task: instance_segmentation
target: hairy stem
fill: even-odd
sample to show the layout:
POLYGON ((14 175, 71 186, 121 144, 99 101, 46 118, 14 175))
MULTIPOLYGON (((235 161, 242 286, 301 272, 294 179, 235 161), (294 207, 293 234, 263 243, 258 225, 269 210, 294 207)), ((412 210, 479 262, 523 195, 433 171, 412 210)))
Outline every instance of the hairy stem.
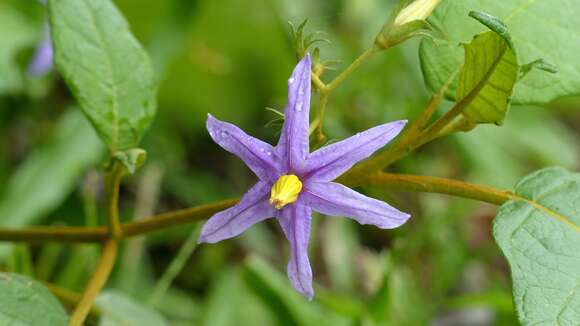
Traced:
POLYGON ((367 184, 375 186, 384 186, 398 190, 420 192, 437 193, 472 199, 485 202, 496 205, 501 205, 510 200, 517 200, 521 198, 511 192, 486 186, 463 182, 456 180, 435 177, 385 173, 378 173, 371 176, 367 179, 367 184))
MULTIPOLYGON (((165 213, 142 219, 135 222, 121 224, 122 236, 124 238, 136 236, 168 228, 206 219, 217 212, 230 207, 237 203, 238 199, 231 199, 218 202, 165 213)), ((108 228, 104 227, 33 227, 24 229, 0 229, 0 241, 41 243, 48 242, 103 242, 109 238, 109 233, 108 228)))
POLYGON ((118 249, 118 245, 116 239, 109 239, 104 245, 102 254, 100 260, 83 293, 77 306, 71 316, 69 323, 70 326, 82 326, 88 314, 91 310, 94 301, 106 282, 110 274, 115 263, 118 249))

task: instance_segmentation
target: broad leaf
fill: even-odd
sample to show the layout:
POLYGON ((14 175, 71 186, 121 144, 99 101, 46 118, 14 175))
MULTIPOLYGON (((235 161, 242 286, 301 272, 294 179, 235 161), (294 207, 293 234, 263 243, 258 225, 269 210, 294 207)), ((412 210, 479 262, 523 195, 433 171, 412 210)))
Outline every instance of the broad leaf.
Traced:
POLYGON ((548 168, 539 171, 523 179, 516 187, 515 193, 520 199, 509 201, 501 207, 494 222, 494 236, 510 265, 512 275, 514 299, 520 320, 525 325, 571 325, 580 321, 580 174, 571 173, 561 168, 548 168))
MULTIPOLYGON (((37 221, 58 206, 74 188, 82 174, 90 167, 98 163, 103 153, 103 147, 96 135, 84 117, 76 110, 70 110, 55 127, 53 136, 42 146, 33 151, 16 171, 3 190, 3 194, 0 198, 0 225, 4 227, 18 227, 28 225, 37 221)), ((6 253, 5 247, 0 247, 0 257, 6 253)))
POLYGON ((68 317, 64 309, 58 300, 43 286, 35 280, 20 275, 9 273, 0 273, 0 325, 11 325, 64 326, 68 324, 68 317))
POLYGON ((110 0, 51 0, 49 4, 49 12, 53 42, 55 49, 55 62, 80 104, 82 109, 97 130, 100 136, 112 152, 136 147, 155 114, 156 100, 156 84, 152 67, 147 54, 131 33, 126 20, 110 0))
POLYGON ((470 44, 465 44, 465 62, 460 74, 457 89, 457 102, 469 98, 470 103, 463 112, 464 116, 472 123, 502 123, 508 110, 510 97, 517 79, 519 70, 515 53, 506 39, 495 32, 486 32, 474 38, 470 44))
MULTIPOLYGON (((468 17, 468 13, 473 10, 486 12, 502 20, 509 29, 520 64, 526 64, 541 58, 557 67, 557 74, 549 73, 541 69, 532 69, 518 84, 513 99, 514 103, 545 103, 559 97, 580 93, 580 76, 577 69, 577 55, 580 51, 580 17, 577 13, 580 8, 580 2, 575 0, 547 1, 514 0, 509 1, 466 0, 462 1, 442 1, 429 20, 435 26, 444 31, 445 39, 436 41, 424 40, 421 45, 420 53, 425 80, 431 89, 437 92, 452 73, 456 71, 461 63, 462 51, 459 44, 469 41, 473 36, 485 31, 485 27, 468 17)), ((455 93, 449 92, 449 96, 454 98, 455 93)))
POLYGON ((139 303, 131 298, 118 291, 107 290, 101 293, 97 299, 96 303, 101 311, 100 326, 134 325, 149 326, 161 326, 168 325, 167 321, 159 313, 147 306, 139 303))

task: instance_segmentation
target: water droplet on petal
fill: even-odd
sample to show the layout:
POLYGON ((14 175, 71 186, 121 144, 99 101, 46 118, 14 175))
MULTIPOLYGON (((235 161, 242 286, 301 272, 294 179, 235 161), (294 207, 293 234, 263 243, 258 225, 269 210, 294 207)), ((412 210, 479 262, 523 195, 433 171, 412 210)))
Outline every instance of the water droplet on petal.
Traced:
POLYGON ((288 83, 291 84, 295 81, 294 77, 292 77, 288 79, 288 83))
POLYGON ((265 151, 264 148, 260 148, 259 151, 263 153, 265 151))
POLYGON ((268 151, 267 154, 269 156, 273 155, 272 154, 272 152, 268 151))
POLYGON ((228 136, 228 134, 226 132, 222 131, 221 134, 222 137, 224 138, 228 136))
POLYGON ((358 133, 356 133, 356 137, 360 137, 360 132, 358 133))
POLYGON ((302 111, 303 105, 303 103, 302 102, 298 102, 297 104, 296 102, 296 110, 298 111, 302 111))

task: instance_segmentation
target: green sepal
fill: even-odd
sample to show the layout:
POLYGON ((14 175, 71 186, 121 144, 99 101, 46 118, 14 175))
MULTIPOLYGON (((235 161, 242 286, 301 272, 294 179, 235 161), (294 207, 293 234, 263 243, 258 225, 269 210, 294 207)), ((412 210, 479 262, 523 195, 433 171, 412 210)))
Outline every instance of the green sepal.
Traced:
POLYGON ((111 170, 118 166, 123 168, 124 173, 133 174, 143 165, 146 159, 147 154, 145 150, 140 148, 135 148, 122 151, 118 151, 113 154, 109 163, 107 170, 111 170))

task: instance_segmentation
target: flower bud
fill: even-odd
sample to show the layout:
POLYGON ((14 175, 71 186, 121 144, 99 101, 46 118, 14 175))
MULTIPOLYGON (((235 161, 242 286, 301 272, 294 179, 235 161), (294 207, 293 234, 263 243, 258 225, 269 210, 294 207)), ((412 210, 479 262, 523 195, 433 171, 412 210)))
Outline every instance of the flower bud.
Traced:
POLYGON ((420 35, 427 35, 431 27, 426 20, 435 8, 440 2, 440 0, 416 0, 404 7, 403 4, 407 1, 401 1, 401 5, 397 8, 391 16, 390 20, 385 24, 375 40, 375 46, 381 49, 386 49, 398 44, 412 37, 420 35))
POLYGON ((418 20, 423 20, 427 19, 438 4, 439 4, 440 0, 416 0, 401 10, 396 17, 393 26, 400 26, 413 21, 418 20))

